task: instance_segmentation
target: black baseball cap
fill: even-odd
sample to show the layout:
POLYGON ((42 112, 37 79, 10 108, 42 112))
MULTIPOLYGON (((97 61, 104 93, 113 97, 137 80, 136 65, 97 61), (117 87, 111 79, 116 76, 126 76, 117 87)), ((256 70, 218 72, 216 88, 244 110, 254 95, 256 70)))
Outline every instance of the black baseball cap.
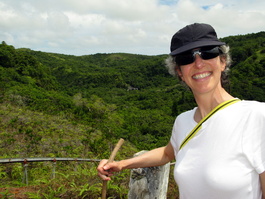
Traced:
POLYGON ((225 43, 218 40, 217 35, 214 29, 211 25, 200 23, 193 23, 195 24, 188 25, 185 27, 181 29, 173 35, 170 48, 171 52, 170 55, 174 56, 183 52, 194 49, 195 48, 209 46, 218 46, 225 45, 225 43))

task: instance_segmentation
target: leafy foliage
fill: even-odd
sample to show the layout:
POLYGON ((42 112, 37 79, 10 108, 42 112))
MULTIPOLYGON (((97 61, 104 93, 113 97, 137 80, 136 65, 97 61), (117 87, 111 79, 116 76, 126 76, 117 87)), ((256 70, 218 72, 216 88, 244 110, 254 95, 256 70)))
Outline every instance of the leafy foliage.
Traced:
POLYGON ((231 71, 231 92, 233 95, 243 99, 253 100, 264 101, 265 91, 265 32, 259 32, 261 33, 252 34, 237 36, 233 36, 222 39, 226 42, 231 46, 231 50, 233 59, 233 63, 231 71))

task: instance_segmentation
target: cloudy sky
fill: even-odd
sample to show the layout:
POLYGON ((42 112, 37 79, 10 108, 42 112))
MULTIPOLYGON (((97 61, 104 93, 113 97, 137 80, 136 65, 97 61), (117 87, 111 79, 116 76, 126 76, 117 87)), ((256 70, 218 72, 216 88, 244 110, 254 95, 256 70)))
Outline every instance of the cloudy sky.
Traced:
POLYGON ((110 53, 119 52, 150 55, 156 55, 169 53, 169 44, 172 36, 176 31, 190 23, 198 22, 209 23, 216 29, 219 37, 260 32, 265 30, 265 0, 259 0, 166 0, 0 0, 0 39, 8 44, 18 48, 23 47, 45 52, 51 52, 74 55, 85 55, 99 53, 110 53))

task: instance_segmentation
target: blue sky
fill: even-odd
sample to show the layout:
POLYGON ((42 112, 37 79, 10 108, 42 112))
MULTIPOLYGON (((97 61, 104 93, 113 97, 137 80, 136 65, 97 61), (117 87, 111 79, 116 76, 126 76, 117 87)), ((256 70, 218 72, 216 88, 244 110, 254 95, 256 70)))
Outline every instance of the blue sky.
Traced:
POLYGON ((17 48, 23 47, 46 52, 51 52, 75 55, 83 55, 99 53, 110 53, 121 52, 138 54, 153 55, 165 54, 169 53, 169 46, 172 35, 181 28, 191 23, 198 22, 209 23, 215 28, 219 37, 223 37, 264 31, 265 23, 265 1, 263 0, 194 0, 25 0, 21 1, 15 0, 0 0, 0 36, 1 40, 17 48))
POLYGON ((159 0, 159 4, 164 5, 173 5, 177 3, 177 0, 159 0))

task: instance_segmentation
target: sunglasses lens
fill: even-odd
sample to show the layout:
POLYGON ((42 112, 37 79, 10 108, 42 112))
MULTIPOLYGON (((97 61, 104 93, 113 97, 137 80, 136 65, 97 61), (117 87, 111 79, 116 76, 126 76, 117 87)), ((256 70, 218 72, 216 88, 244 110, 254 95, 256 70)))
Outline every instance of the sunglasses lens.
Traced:
POLYGON ((181 65, 185 65, 193 63, 195 59, 194 58, 193 54, 190 52, 189 53, 181 54, 177 55, 175 58, 175 60, 176 64, 180 66, 181 65))
POLYGON ((181 65, 185 65, 193 63, 195 60, 195 56, 196 54, 200 55, 201 58, 205 60, 213 59, 221 54, 221 49, 220 51, 219 47, 204 47, 200 49, 195 51, 191 51, 185 52, 176 56, 175 55, 175 60, 176 64, 180 66, 181 65))
POLYGON ((206 50, 202 49, 201 50, 201 58, 205 60, 212 59, 220 55, 221 51, 220 51, 219 47, 214 47, 216 48, 213 48, 209 50, 205 49, 206 50))

